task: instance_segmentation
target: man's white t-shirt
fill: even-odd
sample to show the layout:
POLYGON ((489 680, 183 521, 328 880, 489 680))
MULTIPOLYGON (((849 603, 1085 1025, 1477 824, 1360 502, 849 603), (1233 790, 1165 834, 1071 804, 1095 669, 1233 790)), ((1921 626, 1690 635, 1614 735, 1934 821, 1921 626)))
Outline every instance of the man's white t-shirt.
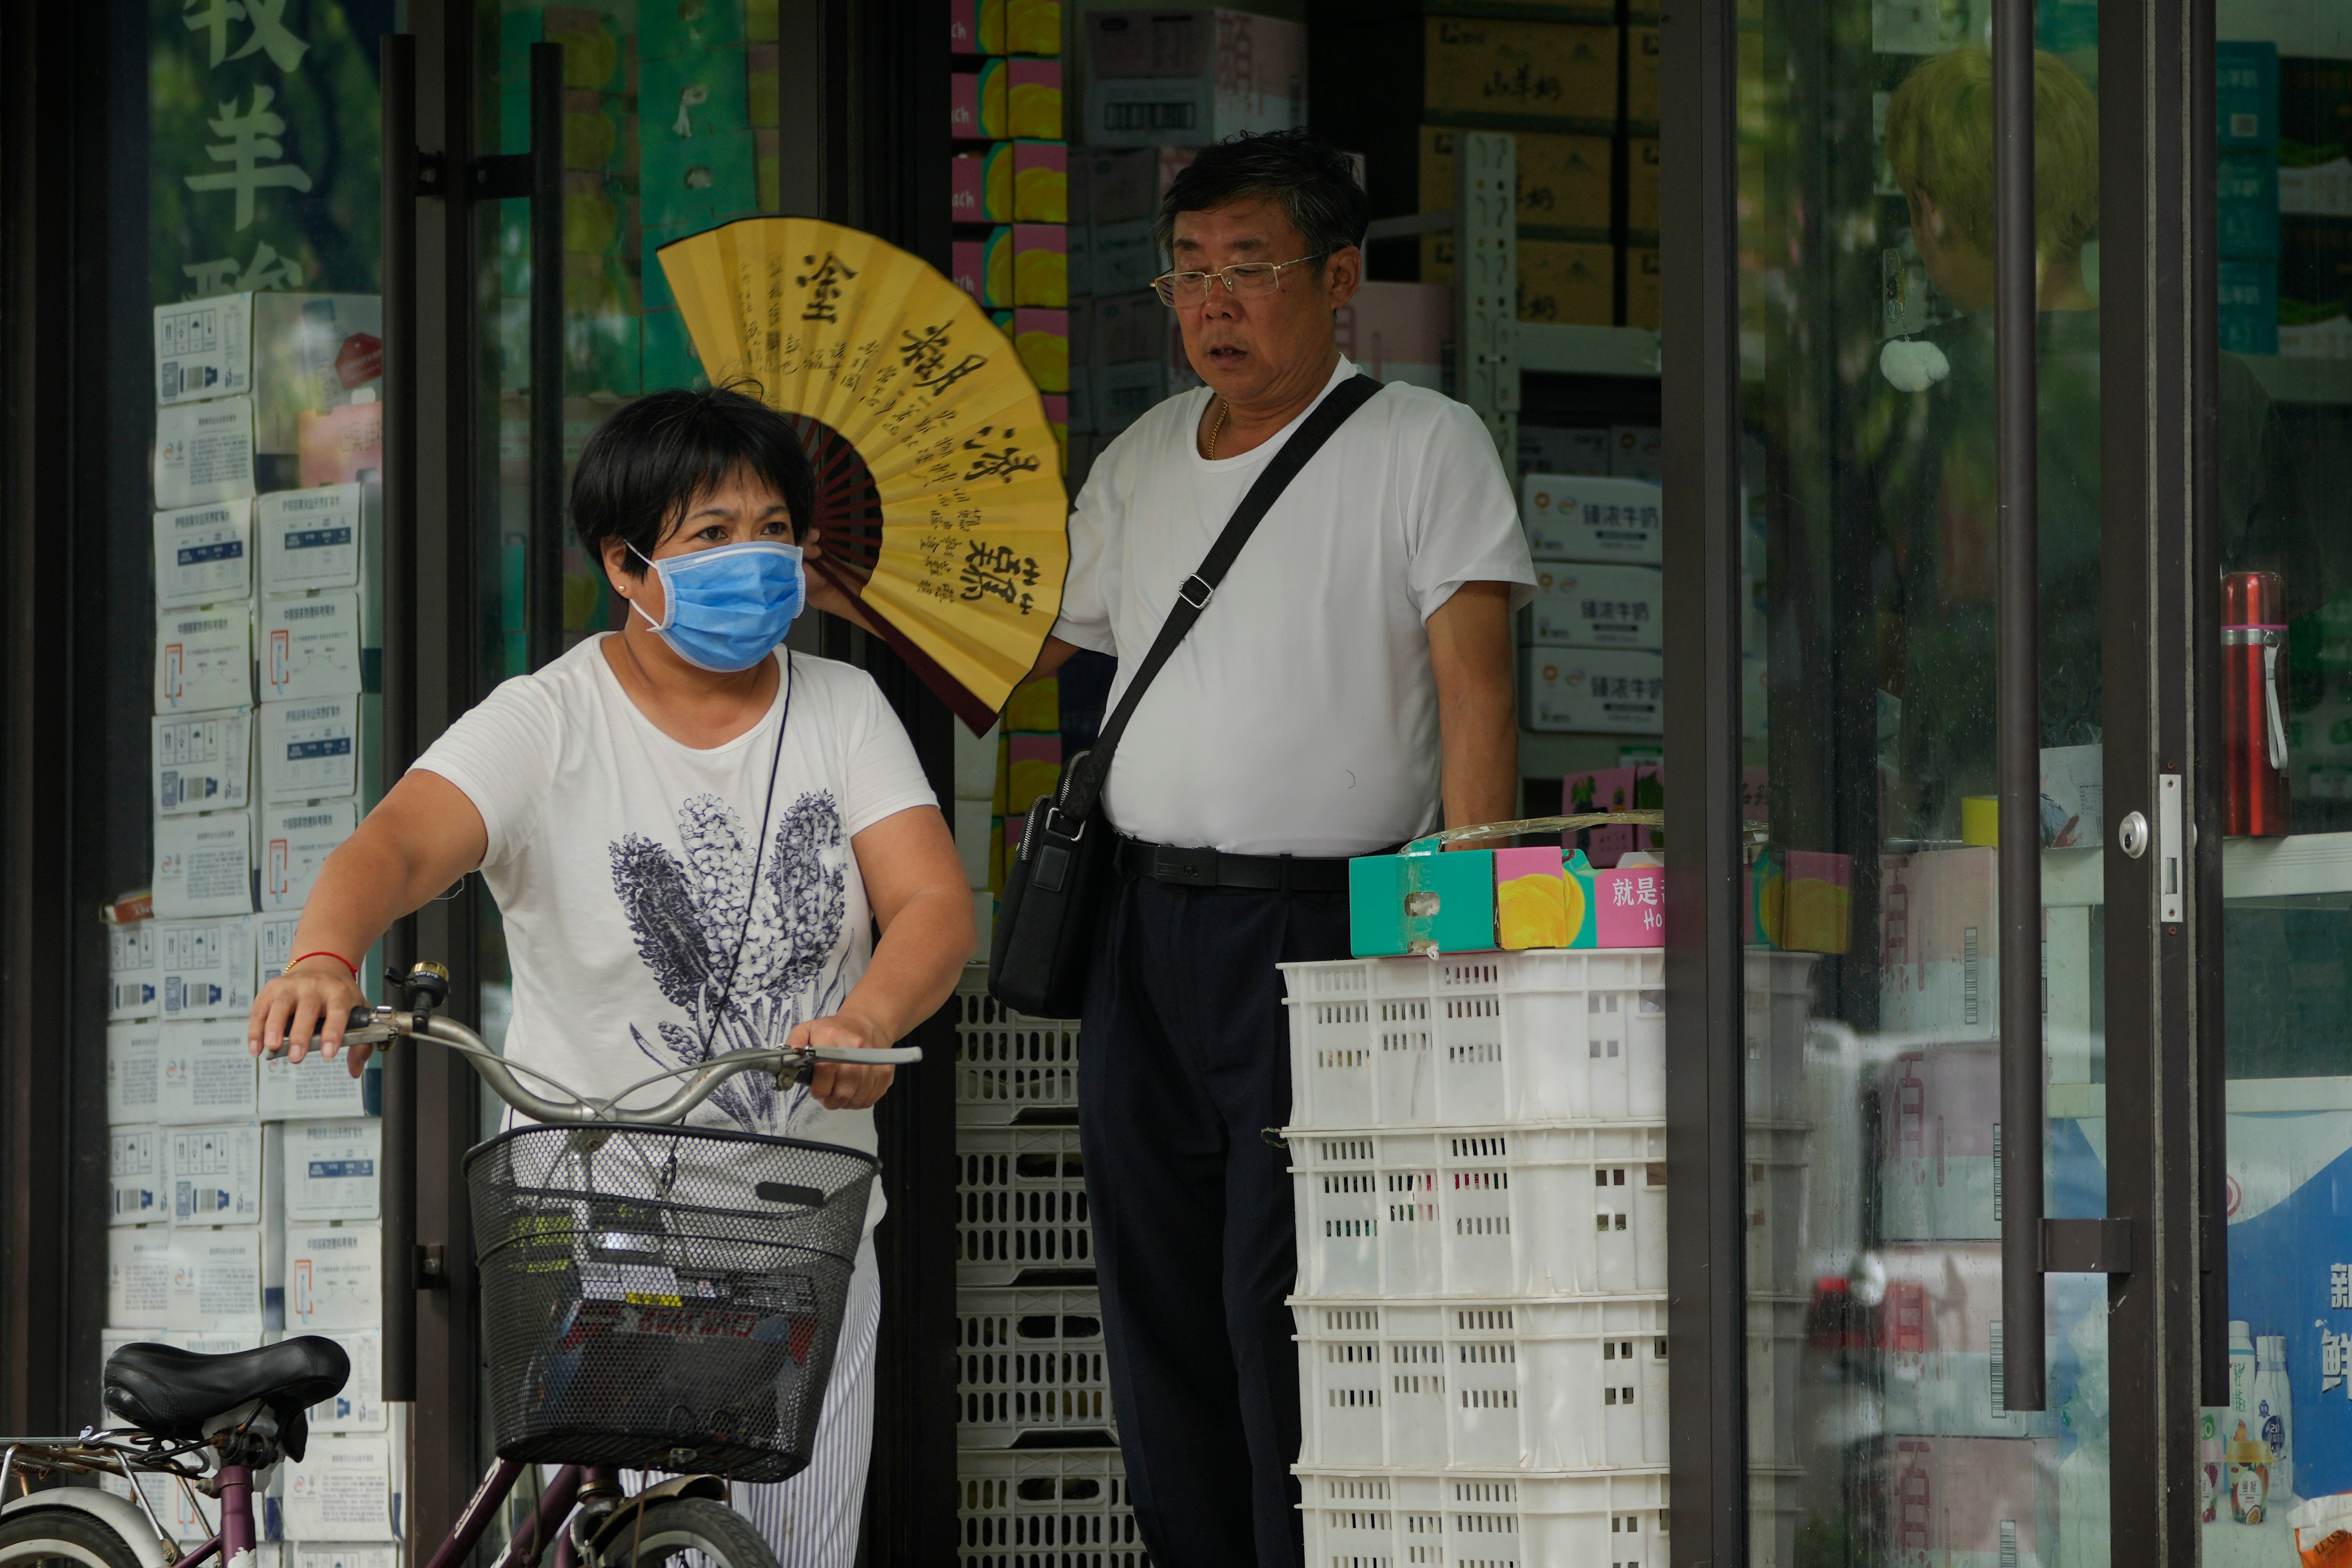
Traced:
MULTIPOLYGON (((1437 697, 1424 623, 1465 582, 1510 582, 1515 610, 1533 596, 1534 574, 1511 490, 1486 427, 1465 405, 1412 384, 1390 384, 1337 430, 1262 520, 1198 622, 1149 689, 1119 745, 1103 798, 1118 831, 1148 841, 1248 854, 1339 857, 1375 852, 1438 825, 1440 744, 1437 697)), ((1299 422, 1244 455, 1212 461, 1200 457, 1195 435, 1211 393, 1203 387, 1160 403, 1097 458, 1070 518, 1071 565, 1055 636, 1121 660, 1109 704, 1116 703, 1189 578, 1265 466, 1299 422)), ((1323 395, 1358 372, 1343 356, 1323 395)))
MULTIPOLYGON (((448 729, 415 764, 454 784, 479 810, 488 838, 481 872, 502 916, 514 997, 503 1053, 586 1096, 606 1097, 651 1074, 731 1049, 780 1046, 797 1024, 836 1011, 870 959, 870 913, 851 838, 898 811, 938 805, 903 727, 865 672, 832 661, 793 655, 769 712, 748 732, 718 748, 693 749, 663 733, 635 707, 592 637, 541 670, 508 680, 448 729), (754 857, 764 806, 769 847, 754 857)), ((738 1074, 688 1118, 690 1124, 727 1126, 876 1152, 872 1110, 830 1111, 800 1087, 778 1094, 770 1077, 738 1074)), ((673 1079, 623 1102, 651 1105, 675 1089, 673 1079)), ((877 1183, 868 1225, 881 1214, 877 1183)))

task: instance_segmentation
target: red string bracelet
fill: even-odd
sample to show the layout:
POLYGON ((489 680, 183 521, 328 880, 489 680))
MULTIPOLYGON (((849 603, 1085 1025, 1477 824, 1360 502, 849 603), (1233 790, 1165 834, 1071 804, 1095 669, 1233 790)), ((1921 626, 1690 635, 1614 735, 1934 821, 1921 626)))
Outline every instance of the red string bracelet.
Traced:
POLYGON ((359 967, 337 953, 324 950, 303 953, 289 960, 281 974, 289 975, 296 965, 310 957, 320 956, 334 957, 351 972, 352 977, 355 981, 359 974, 359 967))

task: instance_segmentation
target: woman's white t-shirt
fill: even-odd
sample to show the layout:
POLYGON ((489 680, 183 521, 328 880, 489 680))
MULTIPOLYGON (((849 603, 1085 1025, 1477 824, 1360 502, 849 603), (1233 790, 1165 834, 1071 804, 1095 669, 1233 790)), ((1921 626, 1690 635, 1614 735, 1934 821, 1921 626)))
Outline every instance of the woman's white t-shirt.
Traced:
MULTIPOLYGON (((903 727, 865 672, 833 661, 793 655, 769 713, 747 733, 714 749, 690 748, 658 731, 625 691, 593 637, 539 671, 508 680, 448 729, 415 764, 457 786, 479 811, 488 837, 481 873, 502 914, 514 998, 503 1053, 586 1096, 606 1097, 649 1075, 733 1049, 781 1045, 797 1024, 835 1012, 870 960, 871 918, 851 838, 898 811, 938 805, 903 727), (769 847, 755 850, 764 807, 769 847)), ((688 1118, 691 1124, 730 1126, 876 1152, 872 1111, 829 1111, 801 1088, 777 1092, 771 1078, 736 1075, 688 1118)), ((623 1101, 650 1105, 675 1089, 674 1079, 623 1101)), ((880 1214, 878 1183, 868 1225, 880 1214)))

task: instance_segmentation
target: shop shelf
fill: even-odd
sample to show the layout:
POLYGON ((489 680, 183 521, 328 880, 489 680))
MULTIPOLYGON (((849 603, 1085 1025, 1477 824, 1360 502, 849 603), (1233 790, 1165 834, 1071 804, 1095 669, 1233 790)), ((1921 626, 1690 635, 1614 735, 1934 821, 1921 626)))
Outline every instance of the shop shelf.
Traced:
POLYGON ((985 966, 969 967, 953 1000, 957 1042, 957 1121, 966 1126, 1010 1124, 1025 1112, 1059 1113, 1064 1120, 1075 1115, 1077 1106, 1078 1022, 1036 1018, 1013 1011, 987 994, 985 966))
POLYGON ((1099 1293, 1087 1287, 1033 1289, 965 1289, 958 1292, 959 1345, 959 1443, 971 1447, 1006 1446, 1026 1436, 1113 1430, 1099 1293))
POLYGON ((1093 1268, 1092 1238, 1076 1127, 961 1128, 958 1131, 958 1284, 964 1287, 1013 1285, 1038 1270, 1055 1275, 1093 1268))
POLYGON ((958 1568, 1148 1568, 1149 1561, 1134 1522, 1121 1458, 1118 1450, 965 1450, 959 1453, 958 1568))

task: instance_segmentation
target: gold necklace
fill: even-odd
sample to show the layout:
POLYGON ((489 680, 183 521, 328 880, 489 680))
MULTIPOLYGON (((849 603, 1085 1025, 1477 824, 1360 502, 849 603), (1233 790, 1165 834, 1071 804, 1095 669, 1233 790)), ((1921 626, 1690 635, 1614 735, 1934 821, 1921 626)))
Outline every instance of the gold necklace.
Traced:
POLYGON ((1214 448, 1230 407, 1229 401, 1220 398, 1216 417, 1208 434, 1204 457, 1209 460, 1214 460, 1214 448))

